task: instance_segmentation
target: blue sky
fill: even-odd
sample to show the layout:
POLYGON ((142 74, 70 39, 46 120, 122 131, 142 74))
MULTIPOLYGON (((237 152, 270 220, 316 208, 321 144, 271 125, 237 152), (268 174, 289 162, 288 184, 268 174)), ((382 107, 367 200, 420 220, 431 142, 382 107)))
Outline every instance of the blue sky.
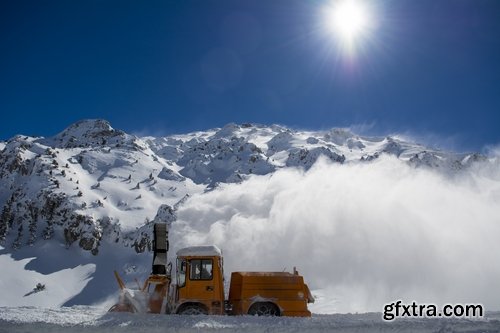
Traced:
POLYGON ((75 121, 85 118, 105 118, 114 126, 132 133, 167 134, 218 127, 230 122, 278 123, 296 128, 317 129, 362 125, 366 134, 409 133, 421 138, 436 138, 457 150, 480 149, 487 145, 500 143, 500 0, 373 0, 377 25, 353 54, 347 54, 340 46, 334 35, 325 29, 323 10, 332 1, 306 0, 232 0, 114 1, 109 0, 29 1, 0 1, 0 140, 19 134, 51 136, 75 121))

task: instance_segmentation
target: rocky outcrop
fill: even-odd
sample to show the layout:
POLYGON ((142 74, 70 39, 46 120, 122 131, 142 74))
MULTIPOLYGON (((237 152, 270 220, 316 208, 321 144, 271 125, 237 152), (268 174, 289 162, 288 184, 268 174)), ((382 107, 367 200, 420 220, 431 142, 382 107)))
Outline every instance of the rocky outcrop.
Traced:
POLYGON ((317 161, 320 156, 323 156, 329 159, 330 161, 338 163, 344 163, 345 159, 345 156, 336 153, 327 148, 323 147, 318 147, 310 150, 306 149, 301 149, 290 152, 288 158, 286 162, 286 166, 291 167, 295 167, 299 166, 304 168, 307 170, 317 161))

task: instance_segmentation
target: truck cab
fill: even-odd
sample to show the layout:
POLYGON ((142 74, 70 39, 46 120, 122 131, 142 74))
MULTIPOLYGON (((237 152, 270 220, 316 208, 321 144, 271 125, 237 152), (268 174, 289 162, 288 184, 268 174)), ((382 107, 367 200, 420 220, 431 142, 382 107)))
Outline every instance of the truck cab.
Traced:
POLYGON ((215 246, 196 246, 194 247, 188 247, 177 251, 176 276, 176 284, 174 287, 171 308, 171 313, 182 314, 224 314, 224 296, 223 273, 223 263, 221 251, 215 246))

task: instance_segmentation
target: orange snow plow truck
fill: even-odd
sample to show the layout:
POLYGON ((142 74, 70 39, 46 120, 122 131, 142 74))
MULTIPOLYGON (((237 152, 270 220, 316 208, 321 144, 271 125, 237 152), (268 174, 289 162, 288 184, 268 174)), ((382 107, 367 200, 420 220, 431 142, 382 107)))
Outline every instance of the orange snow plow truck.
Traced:
POLYGON ((221 251, 215 246, 201 246, 184 248, 177 252, 176 272, 175 277, 177 283, 172 283, 171 271, 172 265, 167 263, 168 239, 168 233, 166 224, 158 223, 154 225, 154 251, 152 273, 146 280, 141 288, 136 290, 127 288, 115 270, 115 275, 121 290, 119 303, 113 306, 109 311, 175 314, 193 315, 198 314, 221 315, 225 314, 232 315, 285 316, 311 317, 311 314, 307 307, 307 303, 313 303, 314 299, 303 279, 294 268, 293 273, 283 272, 232 272, 228 296, 225 300, 223 261, 221 251))

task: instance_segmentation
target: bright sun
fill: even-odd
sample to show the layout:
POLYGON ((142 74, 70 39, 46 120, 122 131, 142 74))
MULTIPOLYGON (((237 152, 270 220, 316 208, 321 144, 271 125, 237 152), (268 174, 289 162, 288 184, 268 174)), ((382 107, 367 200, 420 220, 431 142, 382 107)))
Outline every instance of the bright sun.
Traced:
POLYGON ((340 0, 333 3, 326 11, 326 22, 328 29, 335 33, 343 44, 351 50, 352 50, 358 42, 364 38, 369 31, 371 23, 370 11, 366 4, 360 0, 340 0))

